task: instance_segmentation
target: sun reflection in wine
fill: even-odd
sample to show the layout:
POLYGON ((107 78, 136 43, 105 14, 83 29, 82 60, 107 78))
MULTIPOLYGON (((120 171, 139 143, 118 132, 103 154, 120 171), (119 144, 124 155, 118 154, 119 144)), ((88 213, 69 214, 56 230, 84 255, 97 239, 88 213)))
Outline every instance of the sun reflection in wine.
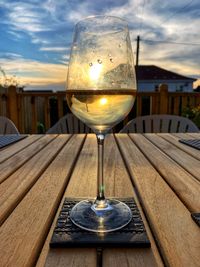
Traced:
POLYGON ((95 93, 89 96, 86 94, 73 94, 70 101, 71 105, 70 107, 74 114, 85 123, 94 129, 95 128, 101 130, 114 125, 120 120, 126 116, 130 110, 133 104, 135 96, 134 96, 129 93, 123 95, 110 93, 110 95, 101 95, 98 89, 95 93))

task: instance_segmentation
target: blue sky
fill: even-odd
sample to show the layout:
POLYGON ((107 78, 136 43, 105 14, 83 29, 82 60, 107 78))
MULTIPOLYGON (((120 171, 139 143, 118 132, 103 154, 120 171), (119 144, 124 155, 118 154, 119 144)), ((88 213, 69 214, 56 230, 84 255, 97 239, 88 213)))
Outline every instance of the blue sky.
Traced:
MULTIPOLYGON (((0 0, 0 66, 6 73, 8 77, 15 75, 20 83, 28 89, 46 89, 63 90, 67 73, 67 68, 74 26, 79 20, 92 15, 112 15, 121 17, 127 20, 130 30, 133 51, 135 54, 136 46, 136 38, 139 34, 141 39, 140 48, 140 64, 153 64, 184 75, 200 79, 200 0, 171 0, 167 1, 157 0, 47 0, 0 0)), ((0 73, 1 81, 3 78, 0 73)))

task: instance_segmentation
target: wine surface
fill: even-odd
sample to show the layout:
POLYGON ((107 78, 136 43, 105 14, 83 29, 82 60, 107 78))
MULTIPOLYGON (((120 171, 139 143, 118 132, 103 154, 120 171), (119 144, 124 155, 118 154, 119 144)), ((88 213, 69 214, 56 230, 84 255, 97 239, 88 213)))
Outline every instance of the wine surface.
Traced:
POLYGON ((74 115, 91 128, 97 133, 105 133, 109 130, 115 125, 125 118, 130 111, 134 103, 135 97, 135 90, 120 89, 112 90, 67 90, 66 93, 67 101, 70 108, 74 115))

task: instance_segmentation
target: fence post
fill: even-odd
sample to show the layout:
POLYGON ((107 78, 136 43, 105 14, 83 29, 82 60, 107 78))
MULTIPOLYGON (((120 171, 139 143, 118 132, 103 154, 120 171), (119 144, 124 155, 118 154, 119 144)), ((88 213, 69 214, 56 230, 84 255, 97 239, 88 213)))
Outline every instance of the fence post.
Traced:
POLYGON ((19 128, 18 119, 18 111, 17 94, 16 87, 14 86, 9 86, 8 91, 8 104, 9 118, 13 121, 17 128, 19 128))
POLYGON ((168 114, 168 85, 166 84, 163 84, 159 85, 160 101, 159 110, 159 114, 168 114))

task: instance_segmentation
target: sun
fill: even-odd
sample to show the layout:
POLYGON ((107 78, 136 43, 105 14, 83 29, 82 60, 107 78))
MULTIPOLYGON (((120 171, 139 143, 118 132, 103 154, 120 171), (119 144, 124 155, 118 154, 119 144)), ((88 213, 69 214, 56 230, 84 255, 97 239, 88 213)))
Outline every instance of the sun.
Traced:
POLYGON ((103 105, 107 104, 108 101, 107 98, 104 97, 99 100, 101 105, 103 105))
POLYGON ((91 80, 96 81, 99 79, 102 69, 102 65, 100 64, 93 64, 90 68, 89 72, 89 76, 91 80))

